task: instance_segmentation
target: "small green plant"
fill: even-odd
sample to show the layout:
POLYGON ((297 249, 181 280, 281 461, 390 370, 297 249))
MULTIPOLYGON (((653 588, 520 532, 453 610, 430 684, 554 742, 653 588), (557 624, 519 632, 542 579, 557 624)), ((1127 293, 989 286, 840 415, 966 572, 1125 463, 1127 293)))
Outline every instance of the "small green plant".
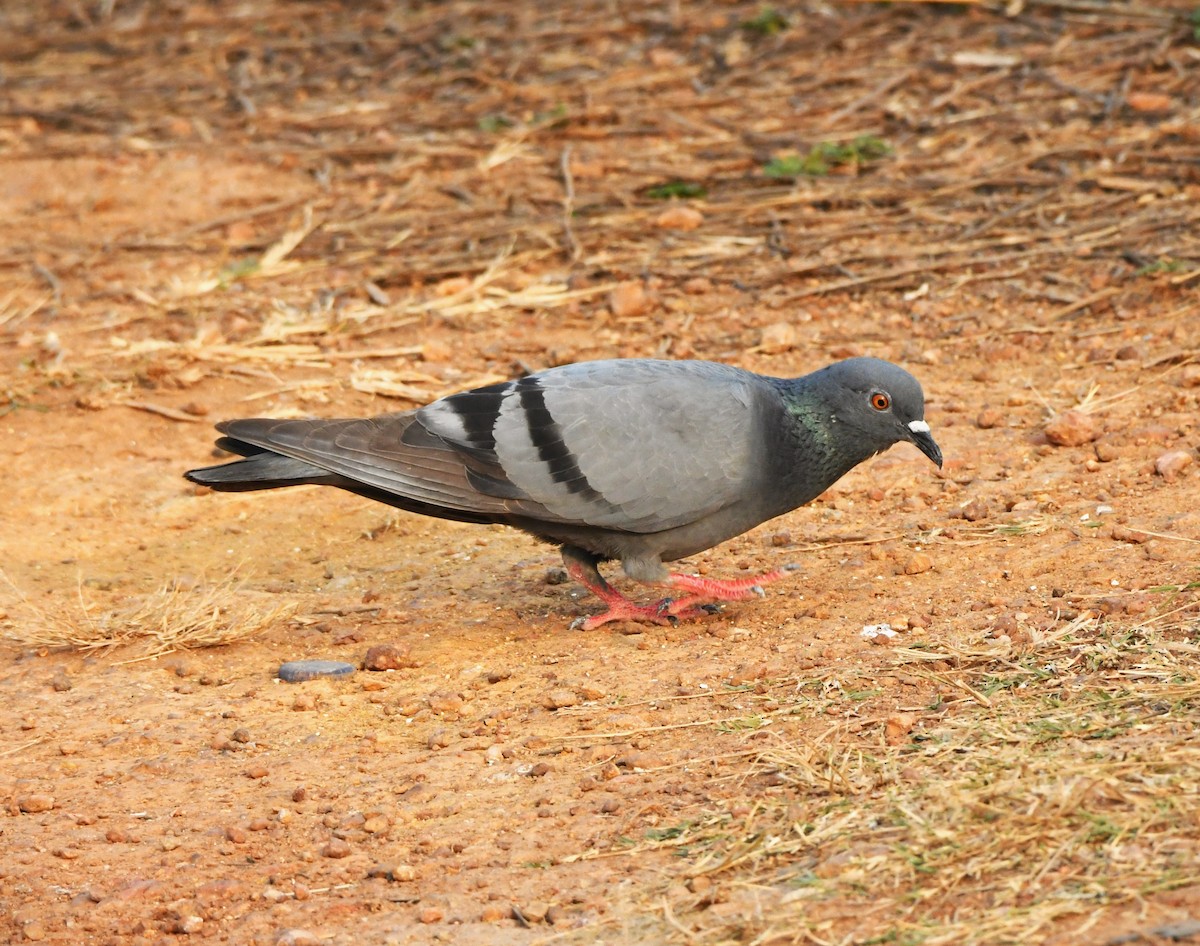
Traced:
POLYGON ((1154 262, 1143 266, 1136 270, 1136 276, 1142 276, 1153 275, 1161 273, 1172 273, 1181 271, 1186 267, 1186 263, 1182 260, 1166 257, 1154 262))
POLYGON ((1182 585, 1167 584, 1151 587, 1145 590, 1150 593, 1171 593, 1194 589, 1200 586, 1200 581, 1193 581, 1182 585))
POLYGON ((727 733, 750 730, 756 730, 766 725, 766 721, 760 716, 755 715, 736 719, 727 720, 717 725, 717 731, 727 733))
POLYGON ((1092 814, 1086 811, 1078 812, 1084 820, 1091 823, 1086 839, 1089 843, 1101 843, 1115 840, 1122 836, 1124 832, 1120 827, 1107 817, 1092 814))
POLYGON ((664 828, 656 828, 648 829, 645 833, 646 840, 657 841, 661 841, 674 839, 682 836, 692 826, 689 822, 682 825, 664 828))
POLYGON ((557 128, 566 124, 568 117, 568 112, 565 104, 560 103, 551 109, 544 111, 536 111, 529 124, 534 127, 557 128))
POLYGON ((892 153, 891 147, 882 138, 865 134, 848 143, 821 142, 814 146, 804 155, 797 154, 785 155, 772 160, 764 168, 764 175, 773 178, 795 178, 801 176, 825 176, 835 167, 851 164, 860 166, 892 153))
POLYGON ((666 183, 650 187, 646 192, 647 197, 657 200, 666 200, 678 198, 704 198, 707 194, 706 188, 702 185, 696 183, 679 180, 675 180, 666 183))
POLYGON ((257 272, 260 267, 260 261, 255 258, 246 258, 223 267, 218 276, 221 288, 227 288, 241 278, 257 272))
POLYGON ((20 410, 29 410, 46 413, 50 410, 49 406, 27 402, 8 395, 8 400, 4 403, 0 404, 0 417, 3 417, 13 412, 20 410))
POLYGON ((1189 23, 1191 24, 1193 33, 1193 39, 1200 42, 1200 7, 1199 7, 1192 11, 1189 17, 1189 23))
POLYGON ((511 119, 501 114, 494 114, 481 117, 478 122, 478 127, 483 131, 489 133, 496 133, 508 128, 514 127, 516 123, 511 119))
POLYGON ((751 19, 742 22, 741 27, 748 32, 756 33, 763 36, 769 36, 776 35, 786 30, 789 24, 785 16, 775 8, 767 6, 761 9, 758 15, 751 19))
POLYGON ((878 936, 863 941, 864 946, 917 946, 925 940, 926 936, 917 931, 906 931, 891 930, 878 936))

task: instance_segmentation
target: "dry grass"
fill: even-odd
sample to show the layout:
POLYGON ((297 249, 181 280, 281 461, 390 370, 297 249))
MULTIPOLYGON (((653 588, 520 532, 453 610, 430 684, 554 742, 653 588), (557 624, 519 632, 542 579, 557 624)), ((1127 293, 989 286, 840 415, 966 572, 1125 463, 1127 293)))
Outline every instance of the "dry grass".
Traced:
POLYGON ((75 602, 36 605, 9 583, 17 599, 4 615, 0 615, 0 638, 23 647, 90 652, 125 647, 131 648, 132 659, 146 659, 184 650, 227 645, 253 637, 289 617, 295 608, 290 603, 264 602, 260 596, 253 596, 232 576, 200 588, 186 588, 174 581, 149 594, 139 595, 117 607, 107 607, 88 600, 86 588, 79 586, 75 602))
POLYGON ((746 746, 709 768, 710 778, 737 785, 736 802, 687 824, 656 829, 605 858, 665 848, 679 857, 678 881, 647 892, 641 908, 660 912, 673 942, 714 944, 851 943, 966 944, 1035 942, 1052 932, 1083 942, 1105 907, 1200 882, 1200 753, 1195 722, 1200 680, 1195 668, 1198 604, 1191 598, 1184 623, 1179 614, 1137 625, 1103 622, 1089 613, 1044 632, 1033 629, 1021 647, 1004 637, 961 650, 896 649, 886 670, 850 669, 845 676, 757 688, 766 711, 744 727, 746 746), (896 709, 898 688, 932 694, 928 701, 896 709))

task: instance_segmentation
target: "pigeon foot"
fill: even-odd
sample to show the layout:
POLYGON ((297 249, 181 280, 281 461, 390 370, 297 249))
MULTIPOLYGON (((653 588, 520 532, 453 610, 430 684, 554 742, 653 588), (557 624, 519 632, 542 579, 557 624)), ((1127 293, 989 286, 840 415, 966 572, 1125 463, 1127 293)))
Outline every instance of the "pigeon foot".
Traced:
POLYGON ((571 547, 563 547, 563 561, 569 576, 601 600, 608 608, 600 614, 577 618, 570 625, 571 629, 592 630, 610 622, 627 620, 634 622, 673 626, 680 621, 712 615, 721 609, 713 602, 733 601, 766 596, 762 585, 778 580, 798 569, 799 565, 786 565, 767 573, 740 579, 719 580, 674 573, 663 582, 667 587, 684 592, 677 597, 666 597, 652 605, 639 605, 624 596, 600 575, 594 558, 571 547))
POLYGON ((569 625, 573 629, 589 631, 611 622, 627 620, 642 623, 650 623, 658 625, 676 625, 680 617, 659 609, 658 605, 639 605, 621 596, 620 600, 606 600, 607 610, 600 614, 577 618, 569 625))
POLYGON ((763 574, 740 579, 724 580, 674 573, 668 577, 667 582, 671 587, 684 591, 687 595, 679 599, 679 603, 691 606, 699 602, 730 601, 743 600, 754 596, 765 597, 765 592, 762 586, 778 580, 795 570, 797 566, 789 565, 763 574))
POLYGON ((564 553, 564 563, 570 577, 603 601, 608 609, 600 614, 575 619, 570 625, 571 629, 592 630, 610 622, 625 620, 662 625, 672 625, 678 622, 678 616, 657 604, 645 606, 639 605, 625 597, 600 575, 593 562, 578 555, 564 553))

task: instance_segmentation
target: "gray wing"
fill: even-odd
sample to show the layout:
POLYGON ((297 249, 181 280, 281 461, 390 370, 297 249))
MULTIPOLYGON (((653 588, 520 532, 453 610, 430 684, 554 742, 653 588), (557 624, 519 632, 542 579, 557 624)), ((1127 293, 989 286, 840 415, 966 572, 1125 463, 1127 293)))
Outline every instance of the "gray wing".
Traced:
POLYGON ((701 519, 744 498, 761 467, 763 400, 774 392, 759 376, 714 363, 629 360, 575 364, 444 398, 414 412, 359 421, 292 421, 254 430, 241 426, 262 421, 233 422, 222 427, 227 434, 313 464, 366 485, 435 506, 496 517, 512 516, 643 533, 674 528, 701 519))

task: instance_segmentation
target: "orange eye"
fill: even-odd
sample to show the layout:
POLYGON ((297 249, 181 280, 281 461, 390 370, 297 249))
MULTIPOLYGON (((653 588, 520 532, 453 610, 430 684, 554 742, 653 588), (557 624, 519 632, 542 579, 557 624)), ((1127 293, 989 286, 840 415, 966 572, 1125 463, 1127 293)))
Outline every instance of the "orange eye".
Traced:
POLYGON ((885 411, 889 409, 891 404, 889 396, 882 392, 877 392, 871 395, 870 402, 871 406, 878 411, 885 411))

